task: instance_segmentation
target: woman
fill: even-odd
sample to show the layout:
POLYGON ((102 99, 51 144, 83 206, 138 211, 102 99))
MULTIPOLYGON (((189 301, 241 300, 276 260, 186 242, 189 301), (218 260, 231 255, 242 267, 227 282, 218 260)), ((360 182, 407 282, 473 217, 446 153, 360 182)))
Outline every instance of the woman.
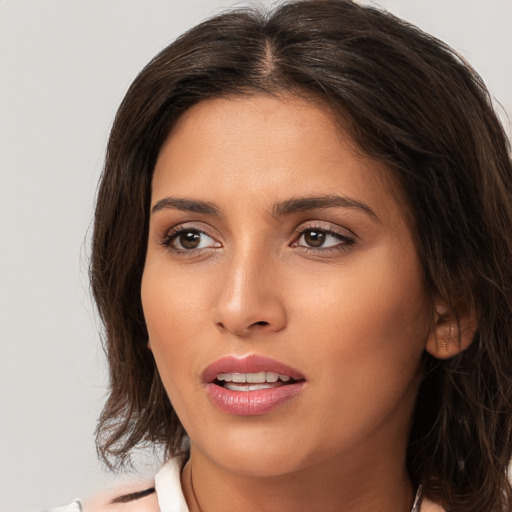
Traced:
POLYGON ((511 275, 512 171, 508 144, 479 77, 444 44, 387 14, 343 0, 308 0, 283 4, 270 14, 242 10, 220 15, 192 29, 160 53, 138 76, 120 107, 112 132, 97 203, 91 273, 93 290, 105 327, 112 388, 98 427, 98 450, 112 468, 127 463, 134 447, 164 445, 169 461, 156 476, 156 483, 107 500, 106 509, 218 511, 224 510, 421 511, 481 512, 511 510, 512 494, 506 471, 512 454, 511 275))

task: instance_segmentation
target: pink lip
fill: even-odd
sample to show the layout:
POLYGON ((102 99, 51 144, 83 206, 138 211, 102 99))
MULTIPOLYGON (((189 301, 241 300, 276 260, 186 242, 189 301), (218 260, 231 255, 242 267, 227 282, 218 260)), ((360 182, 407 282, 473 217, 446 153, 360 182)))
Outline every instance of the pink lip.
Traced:
POLYGON ((205 369, 202 376, 205 383, 208 396, 215 407, 228 414, 243 416, 261 415, 272 411, 298 394, 303 389, 305 377, 297 370, 281 362, 262 356, 252 354, 241 358, 233 356, 224 357, 214 362, 205 369), (259 390, 245 391, 233 391, 214 384, 218 373, 255 373, 263 371, 272 372, 290 376, 295 382, 278 387, 259 390))

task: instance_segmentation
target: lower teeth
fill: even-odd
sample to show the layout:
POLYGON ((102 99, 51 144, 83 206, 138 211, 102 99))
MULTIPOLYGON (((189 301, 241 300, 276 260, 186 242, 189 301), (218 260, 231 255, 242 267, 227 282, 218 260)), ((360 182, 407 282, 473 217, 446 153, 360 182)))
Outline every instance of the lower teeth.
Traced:
POLYGON ((283 384, 275 383, 262 383, 256 384, 252 383, 250 384, 246 384, 230 382, 225 382, 224 385, 225 388, 234 391, 254 391, 273 388, 278 387, 283 384))

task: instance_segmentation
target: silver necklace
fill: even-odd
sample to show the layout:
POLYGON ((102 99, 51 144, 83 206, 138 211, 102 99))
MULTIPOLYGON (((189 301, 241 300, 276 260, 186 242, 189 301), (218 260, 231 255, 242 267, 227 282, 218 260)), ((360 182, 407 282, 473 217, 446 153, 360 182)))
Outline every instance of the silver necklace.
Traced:
POLYGON ((417 490, 411 512, 419 512, 420 510, 422 499, 422 494, 421 485, 419 485, 417 490))

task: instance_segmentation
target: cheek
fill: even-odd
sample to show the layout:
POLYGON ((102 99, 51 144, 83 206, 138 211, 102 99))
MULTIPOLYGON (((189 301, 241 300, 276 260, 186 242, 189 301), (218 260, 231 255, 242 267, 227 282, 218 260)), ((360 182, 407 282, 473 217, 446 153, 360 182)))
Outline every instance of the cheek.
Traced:
POLYGON ((310 336, 305 339, 308 356, 315 359, 324 369, 322 377, 333 382, 350 381, 361 383, 368 379, 368 384, 388 382, 390 386, 407 386, 419 373, 419 365, 430 327, 430 310, 424 287, 422 269, 415 258, 404 258, 395 252, 385 249, 374 251, 330 275, 330 279, 317 279, 322 285, 304 282, 303 289, 315 291, 293 294, 303 318, 303 331, 309 330, 310 336))
POLYGON ((197 295, 186 291, 195 288, 196 283, 183 283, 174 276, 170 276, 168 270, 162 269, 157 265, 152 264, 145 267, 141 288, 141 296, 143 309, 149 337, 149 345, 152 351, 162 379, 166 387, 173 385, 173 378, 177 378, 192 367, 190 363, 197 352, 200 341, 195 331, 202 315, 204 317, 204 308, 196 301, 197 295))
MULTIPOLYGON (((406 337, 419 338, 428 328, 429 308, 424 286, 422 269, 416 257, 407 257, 412 251, 401 251, 391 246, 384 246, 368 252, 353 259, 346 268, 341 267, 338 272, 331 273, 330 278, 322 280, 322 286, 317 288, 309 304, 318 304, 317 310, 324 311, 327 325, 336 325, 339 333, 357 331, 380 337, 392 344, 395 337, 406 337)), ((305 284, 306 289, 315 289, 313 284, 305 284)))
POLYGON ((204 279, 205 275, 201 272, 192 273, 180 271, 180 269, 169 269, 165 256, 161 258, 154 257, 146 264, 143 275, 141 287, 141 297, 144 315, 149 332, 150 340, 162 339, 176 348, 180 347, 178 334, 193 343, 197 342, 193 334, 208 315, 208 293, 211 288, 210 283, 204 279), (195 277, 201 274, 201 278, 195 277))

